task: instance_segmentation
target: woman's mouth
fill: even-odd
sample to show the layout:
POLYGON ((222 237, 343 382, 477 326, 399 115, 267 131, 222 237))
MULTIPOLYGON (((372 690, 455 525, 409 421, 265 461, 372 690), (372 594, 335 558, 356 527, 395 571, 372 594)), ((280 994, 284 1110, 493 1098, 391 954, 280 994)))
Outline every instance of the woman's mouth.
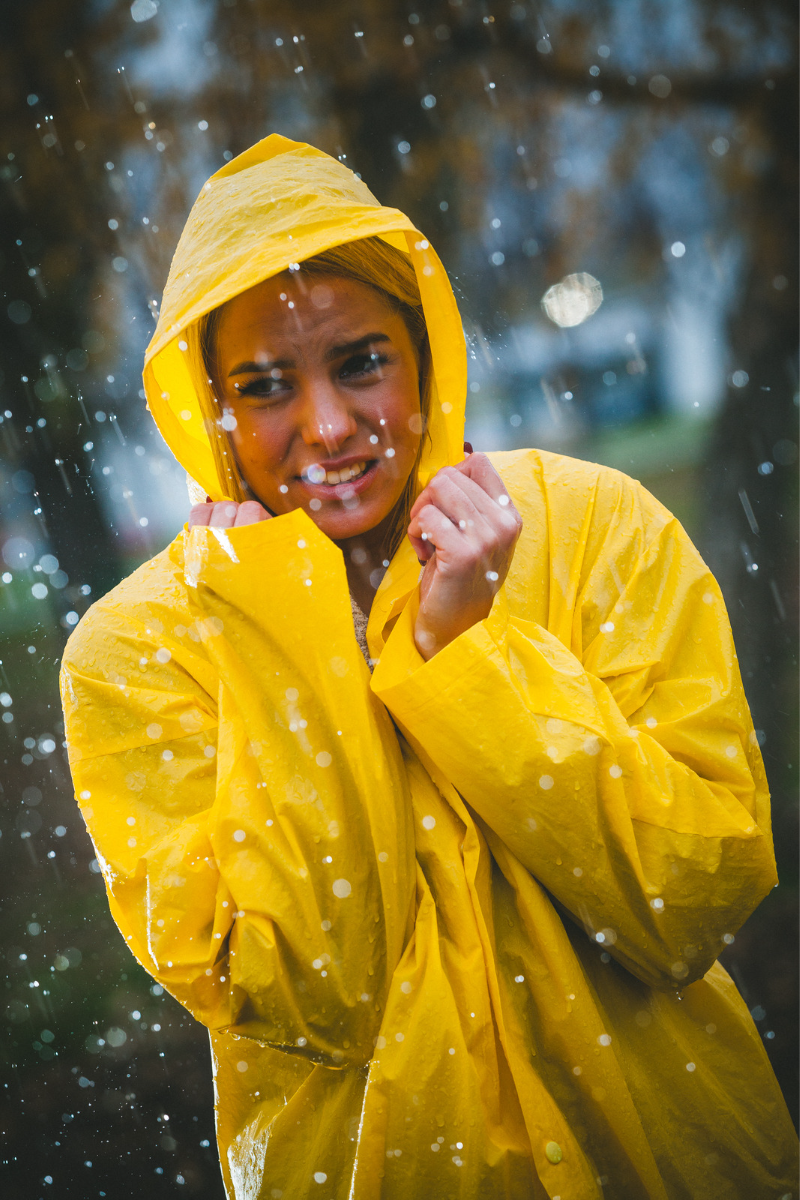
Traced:
POLYGON ((365 460, 342 468, 338 471, 327 471, 318 464, 313 464, 304 472, 302 477, 309 482, 316 484, 336 485, 340 483, 344 483, 356 478, 363 474, 367 465, 365 460))
POLYGON ((378 459, 365 459, 351 464, 336 471, 327 471, 318 464, 311 464, 299 477, 301 483, 308 492, 319 498, 342 498, 362 492, 373 481, 378 465, 378 459))

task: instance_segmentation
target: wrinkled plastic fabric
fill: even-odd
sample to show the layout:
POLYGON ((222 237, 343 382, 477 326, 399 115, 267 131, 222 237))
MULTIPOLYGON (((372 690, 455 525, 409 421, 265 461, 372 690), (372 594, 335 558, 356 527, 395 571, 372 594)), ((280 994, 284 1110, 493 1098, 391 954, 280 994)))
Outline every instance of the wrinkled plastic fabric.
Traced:
MULTIPOLYGON (((491 456, 525 522, 509 575, 488 616, 425 664, 412 640, 419 566, 407 543, 395 555, 371 611, 367 636, 376 667, 371 677, 355 640, 343 555, 302 510, 238 530, 192 529, 95 605, 69 640, 61 675, 69 751, 78 799, 97 852, 115 919, 136 959, 211 1032, 220 1156, 229 1197, 327 1200, 527 1200, 776 1198, 794 1189, 795 1136, 756 1028, 716 956, 775 881, 765 780, 719 588, 676 520, 633 480, 603 468, 534 450, 491 456)), ((461 457, 466 350, 455 303, 439 259, 402 214, 380 207, 349 170, 311 148, 273 136, 221 170, 200 194, 177 251, 145 374, 150 406, 171 449, 207 493, 221 496, 179 338, 196 317, 235 293, 329 245, 378 232, 411 252, 425 300, 435 370, 432 433, 420 476, 461 457)))

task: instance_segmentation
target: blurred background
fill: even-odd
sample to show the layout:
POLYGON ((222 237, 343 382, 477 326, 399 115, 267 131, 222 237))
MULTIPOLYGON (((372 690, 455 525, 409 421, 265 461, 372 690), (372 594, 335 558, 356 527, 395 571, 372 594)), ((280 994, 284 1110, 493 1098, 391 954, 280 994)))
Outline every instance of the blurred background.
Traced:
POLYGON ((4 1002, 2 1008, 2 1180, 6 1198, 174 1195, 222 1198, 214 1145, 210 1064, 205 1032, 134 963, 110 919, 94 854, 71 795, 57 691, 57 668, 66 637, 93 600, 172 540, 189 513, 185 478, 145 412, 140 372, 173 249, 199 186, 224 162, 273 130, 317 145, 357 170, 382 202, 405 210, 439 249, 461 303, 470 356, 467 436, 479 450, 536 445, 617 467, 643 481, 683 522, 722 583, 771 785, 781 881, 723 956, 755 1019, 795 1117, 797 1105, 797 253, 795 5, 782 0, 303 0, 3 0, 0 50, 0 875, 4 1002))

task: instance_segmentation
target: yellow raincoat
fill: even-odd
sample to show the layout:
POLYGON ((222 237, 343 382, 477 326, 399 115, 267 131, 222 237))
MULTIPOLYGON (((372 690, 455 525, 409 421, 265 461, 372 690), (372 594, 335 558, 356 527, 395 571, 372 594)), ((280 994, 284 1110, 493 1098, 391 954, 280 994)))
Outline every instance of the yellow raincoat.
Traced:
MULTIPOLYGON (((398 550, 371 609, 367 640, 378 664, 371 678, 354 636, 343 555, 302 510, 242 529, 187 531, 92 608, 68 642, 62 676, 69 753, 77 794, 105 878, 112 912, 133 954, 211 1033, 220 1157, 228 1195, 239 1200, 444 1200, 776 1198, 793 1193, 794 1133, 758 1034, 717 954, 776 881, 764 774, 718 586, 676 520, 637 483, 614 471, 535 450, 491 456, 525 522, 510 572, 489 616, 425 663, 412 641, 419 565, 407 542, 398 550)), ((460 317, 443 268, 429 244, 402 213, 382 207, 347 168, 311 147, 273 135, 218 171, 199 194, 176 253, 144 374, 150 408, 168 445, 205 493, 222 498, 180 335, 200 315, 261 280, 337 243, 377 234, 412 254, 425 307, 435 376, 430 439, 419 480, 461 457, 466 360, 460 317)))

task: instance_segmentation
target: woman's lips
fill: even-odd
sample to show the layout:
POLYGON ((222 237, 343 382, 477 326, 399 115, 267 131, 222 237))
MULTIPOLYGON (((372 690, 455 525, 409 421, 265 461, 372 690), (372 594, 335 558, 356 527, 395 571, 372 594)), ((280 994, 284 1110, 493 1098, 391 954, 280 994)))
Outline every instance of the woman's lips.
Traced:
POLYGON ((341 499, 351 496, 360 494, 368 488, 374 480, 379 466, 379 460, 374 459, 367 462, 366 468, 362 474, 355 479, 351 479, 339 484, 313 483, 304 475, 297 478, 300 485, 308 495, 322 500, 341 499))

